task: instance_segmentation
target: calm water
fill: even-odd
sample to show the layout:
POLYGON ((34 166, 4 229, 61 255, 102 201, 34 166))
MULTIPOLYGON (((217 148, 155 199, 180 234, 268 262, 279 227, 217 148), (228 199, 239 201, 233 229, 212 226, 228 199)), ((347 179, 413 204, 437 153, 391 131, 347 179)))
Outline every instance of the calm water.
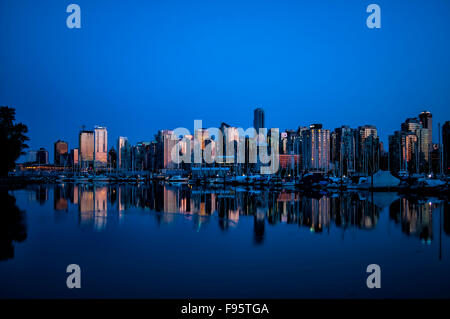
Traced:
POLYGON ((176 298, 214 297, 279 298, 423 297, 427 298, 450 297, 450 213, 447 199, 411 197, 405 198, 392 193, 362 193, 332 194, 258 191, 235 188, 213 190, 159 185, 102 185, 96 186, 64 184, 60 185, 34 185, 22 190, 1 191, 0 240, 0 297, 54 298, 65 297, 176 298), (66 286, 66 266, 73 263, 80 265, 82 274, 82 288, 69 290, 66 286), (373 263, 381 265, 381 289, 370 290, 366 286, 366 266, 373 263))

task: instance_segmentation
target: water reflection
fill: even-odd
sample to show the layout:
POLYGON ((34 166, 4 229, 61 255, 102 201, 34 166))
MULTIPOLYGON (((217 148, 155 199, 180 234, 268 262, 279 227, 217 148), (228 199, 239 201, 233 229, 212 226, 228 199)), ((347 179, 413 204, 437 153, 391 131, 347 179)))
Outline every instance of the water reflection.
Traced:
POLYGON ((24 216, 25 212, 19 209, 16 205, 16 199, 4 190, 0 190, 0 202, 2 206, 1 212, 0 229, 0 261, 2 261, 14 258, 14 242, 23 242, 27 237, 27 231, 24 216))
POLYGON ((259 244, 264 242, 266 224, 273 225, 281 223, 293 224, 306 228, 315 233, 327 232, 332 225, 344 230, 349 229, 370 230, 376 228, 381 211, 387 209, 390 220, 400 225, 403 233, 429 243, 433 240, 433 213, 442 210, 444 214, 442 223, 444 232, 449 235, 449 223, 448 201, 444 199, 400 197, 394 193, 335 193, 329 194, 280 191, 279 192, 233 188, 218 189, 190 188, 186 186, 172 186, 156 184, 146 185, 111 184, 103 185, 86 185, 63 184, 59 185, 36 185, 28 187, 36 195, 30 197, 43 205, 53 191, 54 211, 67 211, 72 206, 77 207, 79 218, 79 226, 86 229, 104 230, 112 219, 121 222, 128 211, 136 208, 156 212, 155 217, 160 224, 169 224, 182 217, 189 219, 197 230, 210 220, 212 215, 217 216, 214 220, 222 231, 235 227, 239 222, 241 216, 253 216, 254 230, 254 243, 259 244))

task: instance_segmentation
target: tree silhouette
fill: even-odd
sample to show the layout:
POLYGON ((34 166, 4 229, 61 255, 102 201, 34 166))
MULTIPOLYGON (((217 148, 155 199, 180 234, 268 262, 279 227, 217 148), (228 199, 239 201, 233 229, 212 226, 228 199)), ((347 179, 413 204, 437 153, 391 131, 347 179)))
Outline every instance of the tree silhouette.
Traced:
POLYGON ((28 132, 27 126, 21 123, 15 123, 15 109, 5 106, 0 106, 0 148, 2 151, 2 156, 0 156, 0 176, 6 176, 10 170, 11 170, 15 167, 15 163, 19 156, 25 154, 23 150, 29 147, 25 142, 30 139, 24 134, 28 132))

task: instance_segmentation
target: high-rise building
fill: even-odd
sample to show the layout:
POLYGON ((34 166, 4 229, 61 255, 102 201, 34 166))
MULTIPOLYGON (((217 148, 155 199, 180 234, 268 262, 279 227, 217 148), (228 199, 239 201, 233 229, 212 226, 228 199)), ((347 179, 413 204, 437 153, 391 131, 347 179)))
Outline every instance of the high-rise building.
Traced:
POLYGON ((131 167, 131 148, 126 137, 119 137, 118 139, 117 154, 117 168, 120 170, 129 170, 131 167))
POLYGON ((148 146, 150 145, 150 142, 139 142, 134 146, 132 148, 132 161, 133 159, 132 166, 133 170, 142 171, 147 169, 147 158, 146 158, 148 146))
POLYGON ((36 163, 37 159, 37 151, 33 150, 29 150, 27 153, 27 158, 26 162, 31 163, 36 163))
POLYGON ((416 140, 416 145, 412 146, 412 145, 408 148, 414 150, 414 154, 409 154, 414 157, 412 163, 408 157, 407 163, 411 163, 408 168, 412 170, 413 165, 416 172, 420 171, 421 172, 428 171, 428 163, 431 144, 430 143, 430 128, 424 128, 424 125, 431 125, 427 120, 427 113, 424 113, 423 120, 419 120, 419 118, 407 118, 405 122, 401 124, 401 131, 407 133, 408 137, 407 141, 412 142, 410 141, 416 140), (410 136, 412 134, 416 135, 416 139, 410 136))
POLYGON ((334 163, 335 172, 338 176, 345 175, 349 175, 355 172, 355 138, 356 134, 354 129, 352 129, 348 126, 341 126, 340 128, 336 128, 334 132, 331 134, 330 141, 330 160, 334 163))
POLYGON ((442 135, 443 155, 443 173, 446 174, 450 174, 450 121, 446 121, 444 125, 442 127, 442 135))
POLYGON ((423 126, 419 120, 420 119, 414 118, 407 118, 405 122, 401 124, 401 130, 405 132, 414 132, 417 130, 422 128, 423 126))
POLYGON ((75 148, 71 150, 70 155, 70 160, 72 164, 73 168, 74 167, 78 166, 79 162, 79 149, 77 148, 75 148))
POLYGON ((41 148, 37 151, 36 158, 36 163, 43 165, 45 165, 49 163, 49 156, 48 152, 45 148, 41 148))
POLYGON ((330 153, 330 134, 329 130, 322 128, 322 124, 311 124, 309 130, 303 132, 303 141, 302 145, 303 161, 303 168, 308 171, 317 172, 328 172, 330 167, 329 163, 330 153))
POLYGON ((111 147, 108 153, 108 166, 111 168, 116 168, 117 166, 117 153, 114 147, 111 147))
POLYGON ((432 114, 428 111, 424 111, 419 114, 419 119, 422 125, 422 127, 429 130, 429 140, 428 142, 431 149, 432 143, 432 114))
POLYGON ((107 131, 106 127, 96 126, 95 126, 94 130, 95 148, 94 153, 95 167, 98 168, 102 167, 106 167, 108 158, 107 139, 107 131))
POLYGON ((175 164, 172 160, 172 154, 171 154, 173 147, 177 144, 177 140, 172 139, 173 131, 169 130, 161 130, 163 145, 163 167, 164 169, 168 169, 175 168, 175 164))
POLYGON ((389 136, 389 154, 390 170, 393 172, 403 171, 416 172, 419 170, 418 144, 418 138, 416 134, 412 132, 396 131, 393 135, 389 136))
POLYGON ((390 171, 394 173, 397 172, 406 170, 406 163, 404 153, 405 155, 405 136, 406 132, 402 131, 395 131, 394 134, 389 136, 389 161, 390 171))
POLYGON ((67 164, 68 156, 68 143, 60 140, 58 140, 58 141, 54 143, 54 164, 56 165, 60 165, 67 164))
POLYGON ((218 156, 217 159, 220 163, 224 164, 228 164, 232 163, 237 164, 238 151, 239 143, 244 141, 246 139, 242 136, 239 136, 239 132, 238 128, 229 125, 225 123, 221 123, 220 130, 222 137, 222 144, 218 154, 215 154, 218 156))
POLYGON ((253 125, 257 133, 259 133, 259 129, 265 127, 265 114, 263 109, 261 108, 257 108, 254 110, 254 114, 253 125))
POLYGON ((366 175, 378 170, 379 148, 379 140, 376 127, 372 125, 366 125, 358 127, 356 134, 358 135, 355 138, 356 150, 356 171, 357 171, 366 175))
POLYGON ((94 157, 94 131, 88 130, 84 130, 84 129, 80 131, 79 136, 79 163, 82 168, 86 168, 93 165, 94 157))
POLYGON ((423 171, 428 171, 427 166, 428 166, 429 156, 431 150, 431 146, 433 146, 429 143, 430 139, 430 130, 426 128, 420 128, 414 131, 414 132, 417 137, 417 150, 419 153, 417 154, 418 158, 418 162, 420 166, 420 170, 423 171))

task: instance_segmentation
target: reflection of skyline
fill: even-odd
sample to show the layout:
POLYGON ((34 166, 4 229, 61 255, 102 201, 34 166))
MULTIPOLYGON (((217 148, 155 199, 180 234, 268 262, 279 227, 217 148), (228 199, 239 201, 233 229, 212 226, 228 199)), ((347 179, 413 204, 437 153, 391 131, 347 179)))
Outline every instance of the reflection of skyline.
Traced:
MULTIPOLYGON (((362 193, 345 193, 328 196, 317 194, 302 194, 297 192, 241 191, 232 188, 226 189, 194 189, 156 184, 147 185, 111 184, 94 186, 90 185, 61 184, 52 186, 55 211, 68 209, 69 204, 77 207, 80 227, 101 230, 105 229, 109 220, 114 217, 120 222, 124 220, 128 210, 135 208, 146 209, 159 213, 154 216, 159 224, 173 224, 177 218, 186 218, 193 222, 195 230, 210 221, 212 215, 217 215, 219 228, 224 231, 237 226, 241 216, 253 216, 255 243, 263 243, 266 229, 265 224, 274 225, 281 223, 294 224, 316 233, 328 231, 331 225, 344 229, 355 229, 368 230, 376 228, 382 207, 388 207, 390 219, 400 224, 402 232, 428 242, 433 239, 432 222, 432 213, 439 205, 444 206, 443 202, 432 203, 404 198, 399 198, 395 195, 376 195, 375 201, 370 195, 362 193)), ((35 200, 42 204, 49 198, 50 187, 43 185, 32 186, 36 194, 35 200)), ((444 232, 448 234, 449 217, 447 211, 441 207, 444 213, 444 232)))
MULTIPOLYGON (((393 203, 390 208, 390 217, 397 223, 401 223, 402 230, 405 234, 417 237, 423 241, 428 243, 433 240, 433 233, 432 220, 433 210, 443 205, 440 203, 433 203, 430 201, 420 201, 412 199, 402 198, 393 203)), ((448 216, 445 216, 448 220, 448 216)))
MULTIPOLYGON (((27 228, 25 218, 25 212, 21 210, 17 207, 15 197, 10 195, 8 191, 0 190, 0 199, 2 206, 2 213, 0 216, 0 261, 2 261, 14 258, 15 252, 15 243, 25 241, 27 237, 27 228)), ((36 200, 40 203, 39 197, 36 195, 36 200)), ((40 194, 39 190, 36 194, 40 194)))

